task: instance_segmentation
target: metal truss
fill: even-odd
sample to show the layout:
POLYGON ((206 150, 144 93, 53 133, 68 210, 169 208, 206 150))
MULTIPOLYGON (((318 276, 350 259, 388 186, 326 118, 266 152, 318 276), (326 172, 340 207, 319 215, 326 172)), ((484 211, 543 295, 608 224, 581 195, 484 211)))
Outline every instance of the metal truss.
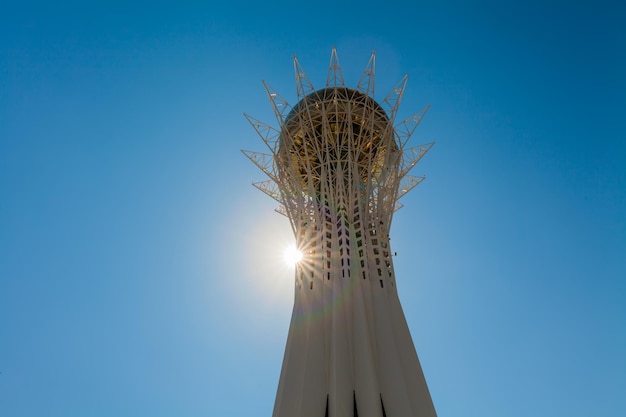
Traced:
POLYGON ((397 201, 422 181, 423 177, 418 181, 407 175, 435 143, 407 147, 410 138, 428 110, 428 106, 393 126, 406 86, 408 76, 404 76, 379 104, 373 99, 375 80, 375 52, 372 53, 355 89, 346 88, 336 49, 333 47, 324 89, 316 90, 297 58, 293 57, 294 72, 298 104, 294 108, 275 90, 264 82, 264 86, 279 125, 277 129, 247 114, 245 116, 269 150, 270 155, 246 150, 242 152, 271 179, 254 185, 281 204, 280 212, 294 221, 298 218, 315 214, 302 212, 302 207, 292 201, 305 201, 305 197, 328 201, 334 199, 324 193, 337 194, 338 190, 332 185, 339 173, 346 178, 342 194, 349 195, 355 190, 361 197, 359 201, 369 200, 366 211, 376 211, 392 206, 386 213, 380 212, 375 216, 389 219, 389 215, 402 206, 397 201), (289 195, 289 202, 285 201, 285 195, 289 195))

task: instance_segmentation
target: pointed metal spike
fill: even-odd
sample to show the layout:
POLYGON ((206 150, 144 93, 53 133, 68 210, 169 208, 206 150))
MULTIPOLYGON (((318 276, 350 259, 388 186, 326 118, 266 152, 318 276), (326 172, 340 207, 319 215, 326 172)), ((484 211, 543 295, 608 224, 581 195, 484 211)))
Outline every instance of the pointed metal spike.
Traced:
POLYGON ((400 171, 399 172, 399 177, 401 178, 405 176, 422 158, 430 149, 434 146, 435 142, 425 144, 407 149, 403 152, 400 171))
POLYGON ((251 184, 256 188, 263 192, 278 202, 282 204, 282 201, 280 189, 278 185, 275 181, 271 180, 264 181, 258 182, 251 184))
POLYGON ((397 125, 395 126, 396 134, 399 143, 399 147, 403 148, 429 109, 431 105, 427 105, 425 108, 415 113, 397 125))
POLYGON ((383 101, 383 106, 387 112, 390 121, 393 126, 395 117, 399 108, 401 101, 408 79, 408 73, 402 79, 390 92, 383 101))
POLYGON ((285 207, 282 205, 278 205, 280 206, 276 207, 274 211, 284 216, 289 218, 288 214, 285 207))
POLYGON ((282 126, 285 116, 291 111, 291 107, 285 99, 275 90, 264 81, 263 84, 269 99, 278 122, 282 126))
POLYGON ((330 63, 327 76, 326 83, 326 87, 345 87, 344 80, 336 49, 334 46, 332 49, 330 63))
POLYGON ((398 188, 398 192, 396 198, 397 200, 405 195, 424 180, 426 178, 423 176, 415 176, 407 175, 403 177, 398 188))
POLYGON ((269 177, 276 182, 278 182, 278 178, 274 162, 273 155, 265 154, 252 151, 242 150, 242 153, 247 157, 260 169, 269 177))
POLYGON ((301 101, 305 97, 315 91, 315 89, 313 85, 310 81, 304 70, 297 59, 295 54, 293 58, 296 86, 298 101, 301 101))
POLYGON ((361 76, 356 88, 359 91, 373 98, 374 93, 375 77, 375 51, 372 51, 372 53, 368 63, 361 76))
POLYGON ((278 146, 280 142, 280 132, 274 128, 245 113, 244 115, 248 121, 252 126, 263 141, 274 155, 278 152, 278 146))

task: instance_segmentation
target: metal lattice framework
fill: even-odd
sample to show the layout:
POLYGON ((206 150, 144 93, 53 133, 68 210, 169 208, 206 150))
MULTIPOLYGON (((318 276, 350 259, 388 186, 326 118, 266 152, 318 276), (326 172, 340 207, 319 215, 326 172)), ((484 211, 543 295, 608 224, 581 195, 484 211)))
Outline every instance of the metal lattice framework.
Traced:
POLYGON ((406 75, 379 104, 374 99, 375 57, 373 53, 355 89, 345 87, 337 53, 333 48, 325 87, 316 91, 295 56, 294 65, 298 103, 293 107, 269 85, 264 85, 280 128, 276 129, 248 115, 246 117, 268 148, 270 153, 242 152, 270 178, 253 185, 280 203, 277 212, 288 217, 304 258, 296 267, 296 289, 293 313, 273 417, 353 417, 436 416, 435 412, 397 295, 389 237, 393 213, 402 206, 398 201, 425 178, 407 175, 434 144, 406 147, 409 140, 429 106, 396 124, 395 120, 407 81, 406 75))

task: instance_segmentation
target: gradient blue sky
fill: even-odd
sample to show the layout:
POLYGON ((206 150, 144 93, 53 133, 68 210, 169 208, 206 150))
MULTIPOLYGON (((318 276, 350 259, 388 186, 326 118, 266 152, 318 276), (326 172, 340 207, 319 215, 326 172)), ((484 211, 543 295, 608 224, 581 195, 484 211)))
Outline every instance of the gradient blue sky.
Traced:
POLYGON ((251 2, 234 0, 225 2, 1 2, 0 13, 0 415, 8 417, 271 416, 291 310, 293 271, 280 260, 282 251, 292 240, 286 219, 273 212, 274 202, 249 185, 265 178, 238 150, 265 150, 242 112, 276 125, 260 81, 266 80, 294 105, 295 95, 291 57, 295 53, 317 87, 323 86, 332 46, 336 45, 347 85, 355 86, 372 50, 377 50, 377 100, 381 98, 408 72, 409 80, 400 120, 430 103, 432 107, 413 138, 413 144, 438 142, 413 172, 428 179, 403 199, 405 207, 396 214, 391 237, 400 295, 439 417, 616 417, 626 415, 626 8, 620 1, 330 2, 251 2))

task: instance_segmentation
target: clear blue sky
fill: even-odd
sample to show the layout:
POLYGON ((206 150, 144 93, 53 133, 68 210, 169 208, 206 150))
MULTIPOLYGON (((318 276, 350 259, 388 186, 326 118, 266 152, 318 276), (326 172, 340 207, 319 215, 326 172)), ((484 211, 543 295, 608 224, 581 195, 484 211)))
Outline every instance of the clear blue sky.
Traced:
POLYGON ((281 251, 292 240, 286 219, 273 212, 274 202, 249 184, 266 178, 238 150, 265 150, 242 112, 276 125, 261 83, 264 79, 295 105, 292 58, 295 53, 317 87, 324 84, 331 48, 336 45, 347 85, 355 86, 372 50, 377 50, 377 99, 381 99, 407 72, 410 80, 399 116, 400 120, 430 103, 432 107, 412 140, 415 145, 435 140, 437 144, 413 172, 428 179, 404 199, 405 207, 396 214, 391 237, 401 298, 439 417, 616 417, 626 415, 626 8, 618 1, 353 2, 231 2, 2 2, 0 15, 0 417, 122 417, 271 416, 292 305, 292 270, 281 262, 281 251))

